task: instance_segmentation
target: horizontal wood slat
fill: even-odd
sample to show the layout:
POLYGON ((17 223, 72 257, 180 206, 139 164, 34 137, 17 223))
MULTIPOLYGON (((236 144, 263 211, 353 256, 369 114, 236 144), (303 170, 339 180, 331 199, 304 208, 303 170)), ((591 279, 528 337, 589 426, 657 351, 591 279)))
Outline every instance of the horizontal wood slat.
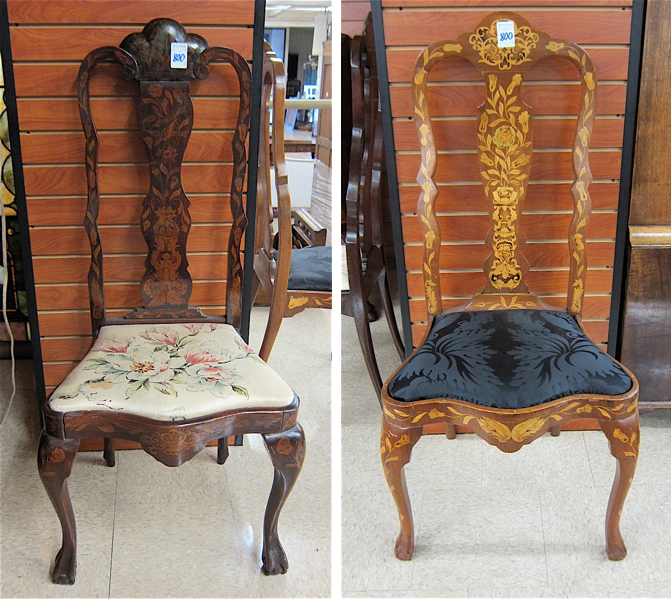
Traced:
MULTIPOLYGON (((481 183, 476 183, 469 185, 439 185, 435 207, 437 212, 461 211, 465 210, 487 212, 487 207, 483 189, 481 183)), ((573 210, 573 201, 570 191, 570 183, 558 184, 548 184, 531 182, 528 186, 525 204, 525 212, 546 210, 573 210)), ((619 182, 599 182, 590 184, 589 191, 592 201, 593 210, 616 210, 618 205, 619 182)), ((410 185, 399 188, 401 213, 412 213, 416 211, 420 190, 417 185, 410 185)))
POLYGON ((44 376, 46 385, 52 385, 56 386, 60 384, 71 371, 77 366, 78 362, 59 363, 44 363, 44 376))
MULTIPOLYGON (((36 286, 37 305, 39 310, 85 309, 89 307, 88 289, 86 285, 60 285, 56 286, 36 286)), ((106 305, 110 308, 132 308, 143 304, 138 282, 130 284, 105 284, 105 297, 106 305)), ((226 305, 226 282, 211 282, 194 281, 192 295, 190 301, 192 305, 204 306, 211 305, 226 305)))
MULTIPOLYGON (((470 245, 441 245, 439 259, 439 268, 448 270, 481 268, 490 251, 483 243, 470 245)), ((553 267, 568 267, 570 260, 568 242, 556 242, 554 243, 528 243, 522 248, 522 252, 529 262, 532 268, 553 267)), ((612 267, 614 259, 614 242, 588 242, 586 245, 589 267, 612 267)), ((421 245, 406 245, 404 249, 405 253, 406 267, 407 271, 421 271, 423 267, 423 249, 421 245)))
MULTIPOLYGON (((556 38, 567 39, 580 44, 629 44, 631 10, 611 9, 596 9, 555 11, 523 9, 515 11, 521 16, 531 23, 534 28, 543 31, 556 38)), ((491 13, 492 9, 475 10, 443 9, 437 8, 432 10, 388 9, 384 11, 385 39, 387 46, 412 45, 425 46, 437 41, 454 39, 464 32, 473 30, 482 19, 491 13)), ((504 10, 505 2, 498 2, 498 7, 504 10)), ((553 2, 555 7, 561 3, 553 2)))
MULTIPOLYGON (((87 283, 90 263, 90 258, 86 256, 69 256, 64 258, 34 259, 33 266, 35 275, 41 283, 87 283)), ((130 256, 116 256, 108 254, 104 256, 103 269, 105 280, 111 282, 139 282, 145 271, 146 253, 130 256)), ((225 279, 227 272, 227 256, 225 252, 213 254, 192 254, 188 256, 189 272, 193 280, 206 279, 225 279)))
MULTIPOLYGON (((610 311, 611 295, 588 295, 585 296, 583 308, 583 318, 588 319, 607 319, 610 311)), ((427 311, 425 299, 410 299, 410 312, 411 322, 416 323, 424 323, 428 322, 427 315, 427 311)), ((556 297, 540 296, 545 303, 563 311, 566 307, 566 297, 556 297)), ((442 304, 444 309, 453 308, 457 308, 464 305, 470 298, 462 299, 443 299, 442 304)))
MULTIPOLYGON (((428 86, 427 96, 429 112, 432 118, 443 116, 476 116, 478 106, 486 100, 485 84, 461 85, 440 84, 428 86)), ((581 99, 580 86, 576 84, 548 84, 543 83, 536 85, 528 85, 523 88, 522 98, 532 109, 534 115, 575 115, 581 99)), ((597 115, 623 115, 625 107, 626 84, 618 83, 601 84, 598 89, 597 115)), ((412 117, 413 113, 410 85, 397 85, 390 88, 390 92, 393 117, 412 117)), ((207 101, 201 98, 201 102, 207 101)))
MULTIPOLYGON (((87 309, 78 311, 56 312, 42 311, 39 315, 39 322, 40 332, 43 337, 66 336, 91 336, 91 324, 90 311, 87 309)), ((124 317, 128 312, 128 310, 120 310, 108 309, 106 313, 110 317, 124 317)), ((207 307, 204 312, 213 315, 221 315, 225 314, 225 308, 221 307, 211 308, 207 307)), ((63 358, 56 358, 62 361, 63 358)))
MULTIPOLYGON (((598 81, 615 80, 625 80, 627 76, 629 48, 624 47, 604 47, 585 48, 589 53, 595 67, 598 81)), ((471 81, 480 82, 482 78, 475 68, 467 61, 458 57, 451 56, 444 59, 431 70, 429 81, 433 82, 444 81, 471 81)), ((568 60, 558 56, 550 56, 532 67, 525 76, 525 81, 546 80, 578 80, 578 72, 568 60)), ((399 48, 390 48, 387 53, 389 81, 393 83, 400 82, 410 82, 416 60, 421 51, 416 48, 411 49, 399 48)))
MULTIPOLYGON (((81 164, 76 166, 25 166, 24 171, 26 194, 36 196, 86 194, 87 190, 85 165, 81 164)), ((149 172, 146 164, 131 164, 127 165, 103 165, 98 168, 100 191, 104 193, 138 194, 147 192, 149 185, 149 172)), ((218 192, 230 190, 233 168, 231 164, 183 164, 182 169, 182 180, 184 189, 187 194, 191 192, 199 193, 218 192)))
MULTIPOLYGON (((30 235, 33 256, 60 255, 66 253, 70 255, 90 255, 90 245, 85 231, 83 227, 74 228, 32 229, 30 235)), ((128 227, 100 228, 101 245, 105 254, 146 253, 147 249, 146 243, 138 226, 128 227)), ((193 226, 187 244, 187 251, 223 251, 227 250, 231 224, 193 226)))
MULTIPOLYGON (((56 164, 83 163, 85 140, 83 133, 73 132, 25 133, 21 133, 21 145, 23 161, 25 165, 40 164, 56 164)), ((195 131, 191 134, 184 158, 184 162, 216 162, 233 161, 232 145, 233 131, 211 131, 195 131)), ((107 131, 99 134, 100 142, 99 159, 100 163, 119 162, 135 162, 146 163, 146 150, 138 131, 129 131, 117 132, 107 131)))
MULTIPOLYGON (((477 146, 477 121, 474 117, 451 120, 434 120, 432 125, 437 151, 454 150, 475 150, 477 146)), ((575 119, 568 121, 564 118, 544 118, 534 120, 534 134, 533 145, 534 149, 572 148, 575 132, 575 119)), ((593 132, 590 141, 591 148, 619 148, 622 144, 624 119, 620 117, 602 117, 595 120, 593 132)), ((414 122, 409 118, 405 120, 395 120, 393 124, 395 146, 397 151, 415 151, 418 146, 418 136, 414 122)))
POLYGON ((198 24, 245 25, 253 23, 254 3, 247 0, 181 0, 177 3, 173 0, 135 0, 131 3, 112 0, 9 0, 8 5, 9 22, 27 24, 58 23, 68 24, 75 22, 97 25, 103 23, 129 23, 142 25, 159 15, 164 18, 171 18, 184 23, 198 24))
MULTIPOLYGON (((441 292, 443 296, 461 296, 472 295, 481 291, 486 281, 483 272, 468 272, 446 273, 442 272, 440 276, 441 292)), ((545 294, 562 294, 567 292, 569 276, 568 270, 560 271, 529 271, 526 279, 531 291, 540 295, 545 294)), ((612 285, 612 269, 600 270, 591 268, 587 278, 586 291, 590 293, 610 293, 612 285)), ((424 297, 422 273, 407 273, 409 297, 424 297)))
MULTIPOLYGON (((451 215, 438 217, 441 234, 443 242, 481 242, 485 239, 489 224, 489 219, 487 215, 451 215)), ((557 214, 553 215, 526 213, 521 217, 521 227, 528 240, 542 240, 567 239, 572 214, 557 214)), ((600 239, 613 239, 616 222, 616 214, 606 213, 592 214, 588 227, 587 238, 591 240, 600 239)), ((406 243, 416 242, 421 243, 423 239, 419 219, 415 216, 405 216, 402 220, 403 232, 406 243)))
MULTIPOLYGON (((29 219, 32 226, 47 225, 54 226, 83 225, 87 203, 87 197, 31 198, 27 200, 29 219)), ((135 226, 140 222, 140 218, 143 196, 108 197, 102 196, 100 202, 100 209, 98 221, 99 225, 129 224, 135 226)), ((214 196, 200 196, 196 194, 189 194, 190 203, 189 211, 193 224, 224 222, 230 222, 232 218, 230 206, 230 196, 226 194, 214 196)))
MULTIPOLYGON (((624 7, 632 6, 632 0, 560 0, 559 4, 557 0, 513 0, 514 6, 535 7, 556 7, 559 5, 567 7, 592 7, 601 6, 624 7)), ((453 8, 492 7, 497 8, 501 7, 502 0, 430 0, 425 4, 435 7, 455 7, 453 8)), ((382 7, 417 7, 417 0, 382 0, 382 7)))
MULTIPOLYGON (((76 97, 79 62, 85 55, 75 62, 68 64, 14 64, 14 72, 17 83, 17 95, 21 97, 45 96, 60 97, 76 97)), ((122 78, 120 65, 102 64, 96 67, 90 83, 90 96, 129 96, 138 94, 139 84, 135 81, 128 81, 122 78)), ((235 95, 239 93, 239 83, 238 78, 232 66, 224 64, 212 64, 209 68, 210 74, 206 80, 193 80, 191 87, 191 96, 218 96, 235 95)))
MULTIPOLYGON (((434 177, 435 183, 455 181, 480 181, 480 164, 475 153, 469 154, 439 154, 437 158, 436 171, 434 177)), ((570 180, 574 177, 571 151, 563 152, 537 152, 532 155, 530 180, 570 180)), ((620 177, 621 151, 602 151, 589 153, 589 163, 592 174, 595 179, 615 179, 620 177)), ((415 181, 420 168, 420 153, 397 155, 398 179, 400 183, 411 183, 415 181)))
MULTIPOLYGON (((78 104, 76 98, 34 99, 20 99, 18 101, 19 127, 21 131, 55 131, 59 130, 80 131, 81 127, 78 104)), ((93 98, 91 102, 93 116, 97 130, 120 130, 137 129, 136 109, 136 98, 93 98)), ((193 98, 194 114, 194 129, 236 129, 239 100, 232 98, 201 98, 193 98)))

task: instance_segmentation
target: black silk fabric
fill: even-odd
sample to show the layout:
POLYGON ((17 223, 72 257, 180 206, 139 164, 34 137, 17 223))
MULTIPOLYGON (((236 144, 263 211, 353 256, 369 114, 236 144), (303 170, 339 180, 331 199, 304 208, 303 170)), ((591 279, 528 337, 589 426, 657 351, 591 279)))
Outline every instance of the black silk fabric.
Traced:
MULTIPOLYGON (((315 291, 332 291, 332 246, 314 246, 300 249, 293 249, 292 253, 288 289, 292 290, 315 291)), ((277 261, 278 253, 276 249, 273 255, 277 261)))
POLYGON ((426 399, 451 398, 500 409, 525 408, 575 394, 585 393, 612 396, 623 394, 632 388, 632 380, 614 360, 596 346, 582 331, 574 318, 565 312, 517 309, 513 310, 456 312, 437 317, 426 341, 392 379, 388 386, 388 393, 393 399, 409 402, 426 399))

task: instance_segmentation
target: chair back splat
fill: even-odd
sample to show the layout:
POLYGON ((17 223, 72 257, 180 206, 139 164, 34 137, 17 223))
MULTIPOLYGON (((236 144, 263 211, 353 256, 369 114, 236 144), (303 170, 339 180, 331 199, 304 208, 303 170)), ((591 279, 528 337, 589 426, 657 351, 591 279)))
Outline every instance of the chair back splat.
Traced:
POLYGON ((198 35, 187 33, 178 22, 168 19, 154 19, 142 31, 128 35, 118 47, 105 47, 94 50, 86 57, 79 71, 78 84, 80 115, 86 139, 86 164, 88 188, 88 200, 85 224, 91 247, 91 263, 88 279, 93 332, 95 336, 102 325, 138 322, 203 320, 225 322, 240 328, 242 308, 242 264, 240 258, 241 239, 247 223, 243 203, 243 191, 246 169, 245 143, 249 129, 251 84, 250 70, 244 58, 233 50, 222 47, 209 47, 205 39, 198 35), (146 150, 150 176, 149 190, 142 204, 140 226, 148 248, 140 289, 143 305, 122 318, 106 318, 105 311, 102 249, 97 223, 99 204, 98 157, 99 141, 91 111, 89 85, 91 75, 97 63, 115 61, 122 65, 124 78, 138 80, 140 93, 137 109, 138 125, 146 150), (229 63, 237 74, 240 88, 237 126, 233 138, 233 172, 230 195, 231 224, 227 252, 226 317, 206 316, 198 308, 189 306, 192 284, 186 252, 191 222, 189 211, 190 202, 182 187, 181 174, 182 161, 193 126, 193 107, 190 96, 190 80, 205 79, 209 73, 208 65, 213 62, 229 63), (186 56, 172 56, 173 42, 186 44, 186 56))
POLYGON ((581 315, 587 265, 584 239, 591 209, 588 187, 592 179, 588 158, 588 148, 596 110, 596 77, 591 59, 583 49, 571 42, 553 39, 545 33, 532 29, 528 22, 515 13, 499 12, 486 17, 476 28, 452 41, 443 41, 430 45, 416 60, 412 85, 414 117, 421 146, 421 165, 417 180, 422 190, 419 198, 418 209, 424 242, 423 261, 424 290, 429 314, 435 316, 442 312, 439 266, 441 237, 434 203, 439 192, 436 185, 437 155, 430 115, 431 104, 427 87, 431 69, 445 57, 459 56, 469 61, 483 77, 486 88, 486 100, 477 110, 477 157, 490 217, 486 243, 491 252, 484 263, 486 282, 483 292, 475 297, 471 307, 508 308, 544 307, 541 301, 529 292, 526 280, 529 264, 521 251, 526 240, 520 224, 531 172, 531 159, 533 143, 533 110, 522 100, 522 85, 526 72, 539 61, 551 55, 564 56, 576 66, 580 77, 580 105, 572 153, 574 180, 571 190, 574 208, 568 239, 570 264, 567 311, 576 317, 581 315), (514 25, 513 47, 498 47, 497 23, 501 21, 512 21, 514 25))

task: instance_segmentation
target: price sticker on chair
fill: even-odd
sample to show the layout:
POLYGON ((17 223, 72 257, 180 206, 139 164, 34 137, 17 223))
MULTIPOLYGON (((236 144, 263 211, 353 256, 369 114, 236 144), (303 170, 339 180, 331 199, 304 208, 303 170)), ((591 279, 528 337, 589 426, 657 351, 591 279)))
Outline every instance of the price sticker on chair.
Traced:
POLYGON ((187 43, 171 42, 171 48, 170 65, 172 69, 187 69, 187 43))
POLYGON ((514 21, 506 20, 508 21, 497 21, 497 44, 499 48, 509 48, 515 46, 515 25, 514 21))

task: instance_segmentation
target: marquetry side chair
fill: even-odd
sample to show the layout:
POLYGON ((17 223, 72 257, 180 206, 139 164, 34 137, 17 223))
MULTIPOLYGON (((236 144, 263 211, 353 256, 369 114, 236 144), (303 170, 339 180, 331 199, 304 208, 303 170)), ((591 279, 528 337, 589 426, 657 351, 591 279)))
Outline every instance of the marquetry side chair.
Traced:
POLYGON ((289 386, 246 345, 238 333, 242 310, 243 267, 240 259, 241 241, 247 222, 243 204, 243 191, 246 169, 246 143, 250 119, 251 74, 244 57, 225 47, 210 47, 202 37, 187 33, 177 21, 158 18, 148 23, 142 32, 129 34, 118 47, 107 46, 92 51, 82 62, 78 78, 79 108, 85 136, 88 201, 84 224, 92 247, 88 282, 94 343, 87 355, 50 396, 43 409, 44 425, 39 444, 38 465, 40 476, 61 522, 64 543, 56 558, 52 579, 55 583, 74 584, 76 569, 76 528, 67 483, 81 438, 105 437, 105 458, 109 466, 114 464, 114 437, 139 442, 144 450, 167 466, 178 466, 200 452, 210 440, 219 440, 219 464, 227 458, 226 436, 261 433, 275 470, 264 521, 262 567, 264 574, 286 573, 288 563, 277 534, 279 513, 301 470, 305 449, 304 433, 297 421, 299 400, 289 386), (91 112, 89 81, 95 66, 103 61, 120 63, 126 79, 138 81, 140 93, 137 109, 139 129, 146 148, 150 175, 149 191, 143 202, 140 226, 149 248, 140 289, 144 305, 123 317, 111 318, 105 312, 103 258, 97 223, 99 204, 98 161, 99 142, 91 112), (186 247, 190 228, 189 201, 182 188, 180 168, 193 124, 190 80, 207 78, 209 63, 226 62, 235 70, 240 86, 236 129, 232 139, 233 171, 230 198, 232 220, 226 258, 226 316, 208 316, 188 303, 193 285, 188 270, 186 247), (170 66, 171 42, 187 43, 186 68, 174 69, 170 66))
POLYGON ((283 64, 266 42, 264 55, 262 104, 261 123, 261 140, 259 148, 259 163, 257 193, 257 212, 254 267, 255 275, 253 297, 262 286, 271 301, 268 321, 259 355, 263 360, 267 360, 271 352, 283 318, 293 316, 307 308, 331 308, 332 255, 330 246, 316 246, 293 250, 292 235, 292 214, 284 147, 284 105, 286 89, 286 78, 283 64), (274 169, 278 205, 277 250, 274 250, 274 220, 271 191, 271 168, 274 169), (273 128, 272 139, 270 133, 270 110, 273 114, 273 128), (271 143, 273 156, 272 165, 270 157, 271 143))
POLYGON ((370 329, 370 297, 376 286, 379 291, 384 312, 394 344, 401 360, 405 358, 405 351, 396 320, 389 287, 388 270, 384 252, 383 231, 382 187, 384 172, 384 148, 372 16, 369 12, 362 35, 352 37, 350 48, 351 98, 352 108, 351 113, 352 127, 347 186, 345 199, 346 211, 345 250, 348 287, 342 290, 341 313, 353 317, 365 363, 379 400, 382 387, 382 382, 370 329))
POLYGON ((627 552, 619 530, 620 515, 636 468, 639 444, 638 383, 631 372, 601 350, 589 339, 580 322, 587 271, 585 238, 591 207, 588 187, 592 179, 587 151, 596 110, 596 75, 589 55, 575 43, 551 38, 514 13, 502 12, 489 15, 473 30, 454 40, 431 44, 417 57, 411 89, 421 150, 418 211, 423 237, 423 280, 430 323, 421 344, 384 385, 382 395, 384 413, 381 438, 381 455, 385 475, 398 509, 401 530, 394 549, 397 559, 411 560, 414 549, 413 518, 403 470, 426 424, 442 423, 465 426, 504 452, 514 452, 543 435, 549 428, 575 418, 597 418, 618 464, 606 514, 606 550, 610 560, 622 560, 627 552), (456 309, 442 310, 439 265, 441 238, 435 207, 438 189, 434 180, 437 158, 427 95, 427 82, 431 69, 445 57, 464 57, 482 74, 486 88, 486 99, 477 113, 477 157, 490 217, 486 243, 491 252, 484 263, 485 287, 470 302, 456 309), (568 241, 570 268, 566 310, 546 306, 526 285, 528 264, 521 251, 524 241, 520 223, 530 173, 533 127, 532 108, 522 101, 521 88, 525 73, 540 60, 553 55, 565 57, 576 67, 580 77, 580 104, 572 152, 574 180, 571 190, 574 206, 568 241), (497 21, 514 21, 515 38, 512 49, 497 46, 497 21))

